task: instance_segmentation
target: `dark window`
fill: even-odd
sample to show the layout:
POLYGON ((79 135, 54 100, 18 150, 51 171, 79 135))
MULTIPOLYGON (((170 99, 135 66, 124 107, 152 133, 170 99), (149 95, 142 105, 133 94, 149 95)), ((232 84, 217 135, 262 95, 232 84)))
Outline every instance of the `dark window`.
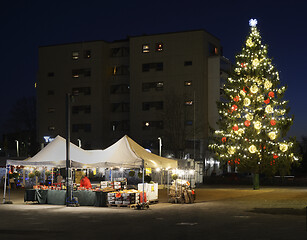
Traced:
POLYGON ((185 123, 186 126, 190 126, 193 125, 193 121, 191 120, 186 120, 185 123))
POLYGON ((142 90, 143 92, 148 91, 152 90, 150 89, 155 89, 157 91, 162 91, 164 86, 164 83, 162 82, 148 82, 146 83, 142 83, 142 90))
POLYGON ((192 61, 185 61, 184 64, 184 66, 191 66, 192 65, 192 61))
POLYGON ((153 109, 158 110, 162 110, 163 108, 163 103, 162 101, 159 101, 155 102, 143 102, 142 106, 142 110, 145 111, 147 111, 153 109))
POLYGON ((72 88, 72 92, 75 93, 73 92, 78 92, 78 94, 90 95, 91 93, 91 88, 89 87, 80 87, 78 88, 72 88))
POLYGON ((72 59, 74 60, 78 60, 79 58, 79 51, 73 51, 72 54, 72 59))
POLYGON ((54 72, 48 72, 47 76, 50 77, 54 77, 54 72))
POLYGON ((214 56, 219 55, 219 53, 218 46, 217 48, 214 44, 210 43, 209 44, 208 48, 209 54, 209 56, 214 56))
POLYGON ((123 65, 119 66, 114 66, 113 69, 113 75, 129 75, 130 73, 129 66, 123 65))
POLYGON ((121 121, 114 121, 110 122, 111 131, 128 131, 129 129, 129 122, 128 120, 125 120, 121 121))
POLYGON ((160 52, 163 51, 163 43, 156 43, 156 51, 160 52))
POLYGON ((147 53, 150 52, 150 48, 149 44, 143 44, 142 47, 142 51, 143 53, 147 53))
POLYGON ((163 129, 163 121, 144 121, 143 124, 143 130, 156 129, 163 129))
POLYGON ((125 57, 129 56, 129 48, 127 47, 123 47, 119 48, 112 48, 111 51, 111 57, 125 57))
POLYGON ((48 126, 48 131, 54 131, 55 130, 55 126, 48 126))
POLYGON ((82 105, 80 106, 73 106, 72 109, 72 113, 75 114, 79 114, 81 112, 86 113, 88 113, 86 114, 91 113, 91 106, 89 105, 82 105))
POLYGON ((72 77, 75 78, 79 78, 80 76, 84 76, 86 77, 91 76, 91 69, 76 69, 72 70, 72 77))
POLYGON ((53 90, 48 90, 48 93, 46 94, 50 95, 54 95, 55 93, 55 91, 53 90))
POLYGON ((121 84, 117 85, 111 85, 110 89, 110 93, 113 94, 125 94, 129 93, 129 91, 130 89, 128 84, 121 84))
POLYGON ((184 86, 192 86, 192 81, 185 81, 184 84, 184 86))
POLYGON ((147 72, 151 70, 151 69, 155 69, 157 71, 163 71, 163 62, 159 62, 155 63, 148 63, 142 64, 142 70, 143 72, 147 72))
POLYGON ((111 111, 114 112, 129 112, 130 108, 129 110, 130 106, 129 103, 112 103, 111 106, 111 111))
POLYGON ((82 131, 87 132, 91 132, 91 124, 72 124, 72 132, 77 132, 82 131))
POLYGON ((85 50, 84 53, 84 58, 88 59, 91 58, 91 50, 85 50))
POLYGON ((52 113, 55 112, 55 108, 48 108, 48 113, 52 113))

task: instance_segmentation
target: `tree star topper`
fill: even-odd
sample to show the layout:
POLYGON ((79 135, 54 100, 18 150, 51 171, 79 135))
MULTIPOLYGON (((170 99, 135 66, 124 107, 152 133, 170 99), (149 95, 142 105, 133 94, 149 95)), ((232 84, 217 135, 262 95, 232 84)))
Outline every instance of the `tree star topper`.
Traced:
POLYGON ((257 19, 250 19, 249 21, 249 25, 252 27, 256 27, 257 23, 257 19))

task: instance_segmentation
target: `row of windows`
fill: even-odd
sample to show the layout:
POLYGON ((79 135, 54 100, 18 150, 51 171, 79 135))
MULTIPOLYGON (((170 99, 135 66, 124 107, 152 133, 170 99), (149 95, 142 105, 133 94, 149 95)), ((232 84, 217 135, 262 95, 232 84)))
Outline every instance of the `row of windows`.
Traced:
MULTIPOLYGON (((142 53, 149 53, 151 50, 150 44, 143 44, 142 47, 142 53)), ((158 52, 162 52, 163 50, 163 43, 159 42, 160 43, 156 43, 155 46, 155 51, 158 52)))
MULTIPOLYGON (((120 121, 114 121, 110 122, 110 130, 114 132, 117 131, 129 131, 130 127, 130 122, 127 120, 124 120, 120 121)), ((163 129, 164 126, 163 121, 143 121, 143 130, 158 129, 163 129)), ((87 132, 91 132, 92 130, 92 125, 88 123, 84 123, 80 124, 72 124, 72 132, 82 132, 80 131, 87 132)), ((186 126, 190 126, 194 124, 192 120, 186 120, 185 123, 186 126)), ((56 130, 55 126, 49 126, 47 131, 54 131, 56 130)))
POLYGON ((72 77, 75 78, 79 78, 81 76, 87 77, 91 76, 91 69, 87 68, 85 69, 73 69, 72 72, 72 77))
MULTIPOLYGON (((76 88, 72 88, 72 93, 78 93, 78 95, 91 95, 91 88, 89 87, 80 87, 76 88)), ((55 91, 53 90, 48 90, 47 93, 47 95, 55 95, 55 91)))
MULTIPOLYGON (((81 55, 80 51, 73 51, 72 54, 72 59, 74 60, 78 60, 81 56, 81 55)), ((91 58, 91 50, 84 50, 83 53, 83 57, 84 59, 88 59, 91 58)))
MULTIPOLYGON (((159 71, 163 71, 163 62, 156 62, 154 63, 146 63, 142 64, 142 72, 149 72, 151 70, 159 71)), ((184 66, 190 66, 192 65, 192 61, 185 61, 184 64, 184 66)))
MULTIPOLYGON (((155 101, 151 102, 143 102, 142 105, 142 109, 143 111, 156 110, 163 110, 163 105, 164 105, 163 101, 155 101)), ((111 112, 129 112, 130 110, 130 104, 128 103, 123 102, 121 103, 112 103, 111 106, 111 112)), ((80 105, 78 106, 72 106, 72 113, 75 114, 83 113, 87 114, 91 113, 91 106, 89 105, 80 105)), ((192 106, 193 104, 193 100, 189 100, 185 101, 185 106, 192 106)), ((55 108, 48 108, 48 113, 53 113, 55 112, 55 108)))

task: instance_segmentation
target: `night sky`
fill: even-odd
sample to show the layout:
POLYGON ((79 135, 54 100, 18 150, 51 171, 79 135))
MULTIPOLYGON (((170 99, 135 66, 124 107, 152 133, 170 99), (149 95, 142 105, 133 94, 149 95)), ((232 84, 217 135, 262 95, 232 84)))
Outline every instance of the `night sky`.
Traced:
POLYGON ((41 1, 31 0, 16 0, 12 1, 1 1, 0 7, 1 45, 1 106, 2 112, 0 121, 1 125, 7 117, 8 111, 17 99, 24 96, 35 96, 35 85, 38 68, 38 46, 84 41, 99 40, 110 41, 124 39, 128 36, 200 29, 204 29, 219 38, 224 49, 224 56, 233 61, 235 54, 239 53, 249 31, 248 22, 250 18, 257 18, 263 42, 269 45, 268 53, 280 74, 282 85, 288 85, 288 89, 284 99, 289 100, 290 114, 295 116, 294 123, 288 135, 295 136, 299 139, 302 135, 307 136, 307 108, 306 104, 307 96, 306 88, 307 84, 306 73, 307 62, 306 58, 307 52, 307 34, 306 27, 307 1, 298 0, 286 1, 208 1, 204 0, 200 1, 110 1, 98 0, 94 1, 64 0, 41 1))

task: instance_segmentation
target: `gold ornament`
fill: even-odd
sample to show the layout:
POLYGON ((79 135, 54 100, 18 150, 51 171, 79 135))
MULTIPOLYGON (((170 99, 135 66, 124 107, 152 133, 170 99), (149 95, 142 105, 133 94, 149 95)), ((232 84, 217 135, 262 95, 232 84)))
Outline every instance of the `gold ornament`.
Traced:
POLYGON ((235 152, 236 151, 234 147, 229 147, 228 149, 228 153, 231 155, 233 155, 235 152))
POLYGON ((244 97, 246 95, 244 91, 242 90, 241 89, 240 94, 244 97))
POLYGON ((252 42, 251 38, 248 38, 246 42, 246 46, 251 47, 254 45, 253 40, 252 42))
POLYGON ((260 85, 262 81, 260 80, 262 79, 256 78, 253 80, 259 85, 260 85))
POLYGON ((279 88, 278 93, 281 94, 282 92, 281 88, 280 90, 279 88))
POLYGON ((261 95, 257 97, 257 101, 259 102, 263 102, 264 101, 264 97, 265 96, 261 95))
POLYGON ((251 114, 247 114, 246 117, 247 120, 249 121, 253 120, 253 115, 251 114))
POLYGON ((286 143, 282 143, 279 145, 279 149, 283 152, 287 151, 288 149, 288 145, 286 143))
POLYGON ((241 118, 241 115, 238 113, 236 116, 237 118, 241 118))
POLYGON ((244 106, 249 106, 251 102, 249 98, 244 98, 243 102, 244 106))
POLYGON ((258 88, 256 85, 253 85, 252 87, 251 85, 250 91, 255 94, 256 92, 257 94, 258 88))
POLYGON ((268 90, 272 87, 272 83, 268 80, 267 79, 264 83, 264 88, 268 90))
POLYGON ((269 132, 268 135, 268 137, 272 140, 276 139, 276 133, 274 132, 269 132))
POLYGON ((257 121, 255 121, 254 124, 254 128, 258 130, 262 127, 262 126, 261 122, 257 121))
POLYGON ((250 153, 254 153, 258 150, 257 149, 255 145, 251 145, 248 149, 250 153))
POLYGON ((265 112, 268 113, 273 113, 273 109, 271 105, 267 105, 265 109, 265 112))
POLYGON ((259 59, 257 59, 257 58, 253 60, 252 63, 253 66, 256 67, 258 66, 260 62, 259 59))
POLYGON ((237 131, 236 132, 240 137, 243 133, 244 135, 244 130, 245 129, 241 128, 237 131))

